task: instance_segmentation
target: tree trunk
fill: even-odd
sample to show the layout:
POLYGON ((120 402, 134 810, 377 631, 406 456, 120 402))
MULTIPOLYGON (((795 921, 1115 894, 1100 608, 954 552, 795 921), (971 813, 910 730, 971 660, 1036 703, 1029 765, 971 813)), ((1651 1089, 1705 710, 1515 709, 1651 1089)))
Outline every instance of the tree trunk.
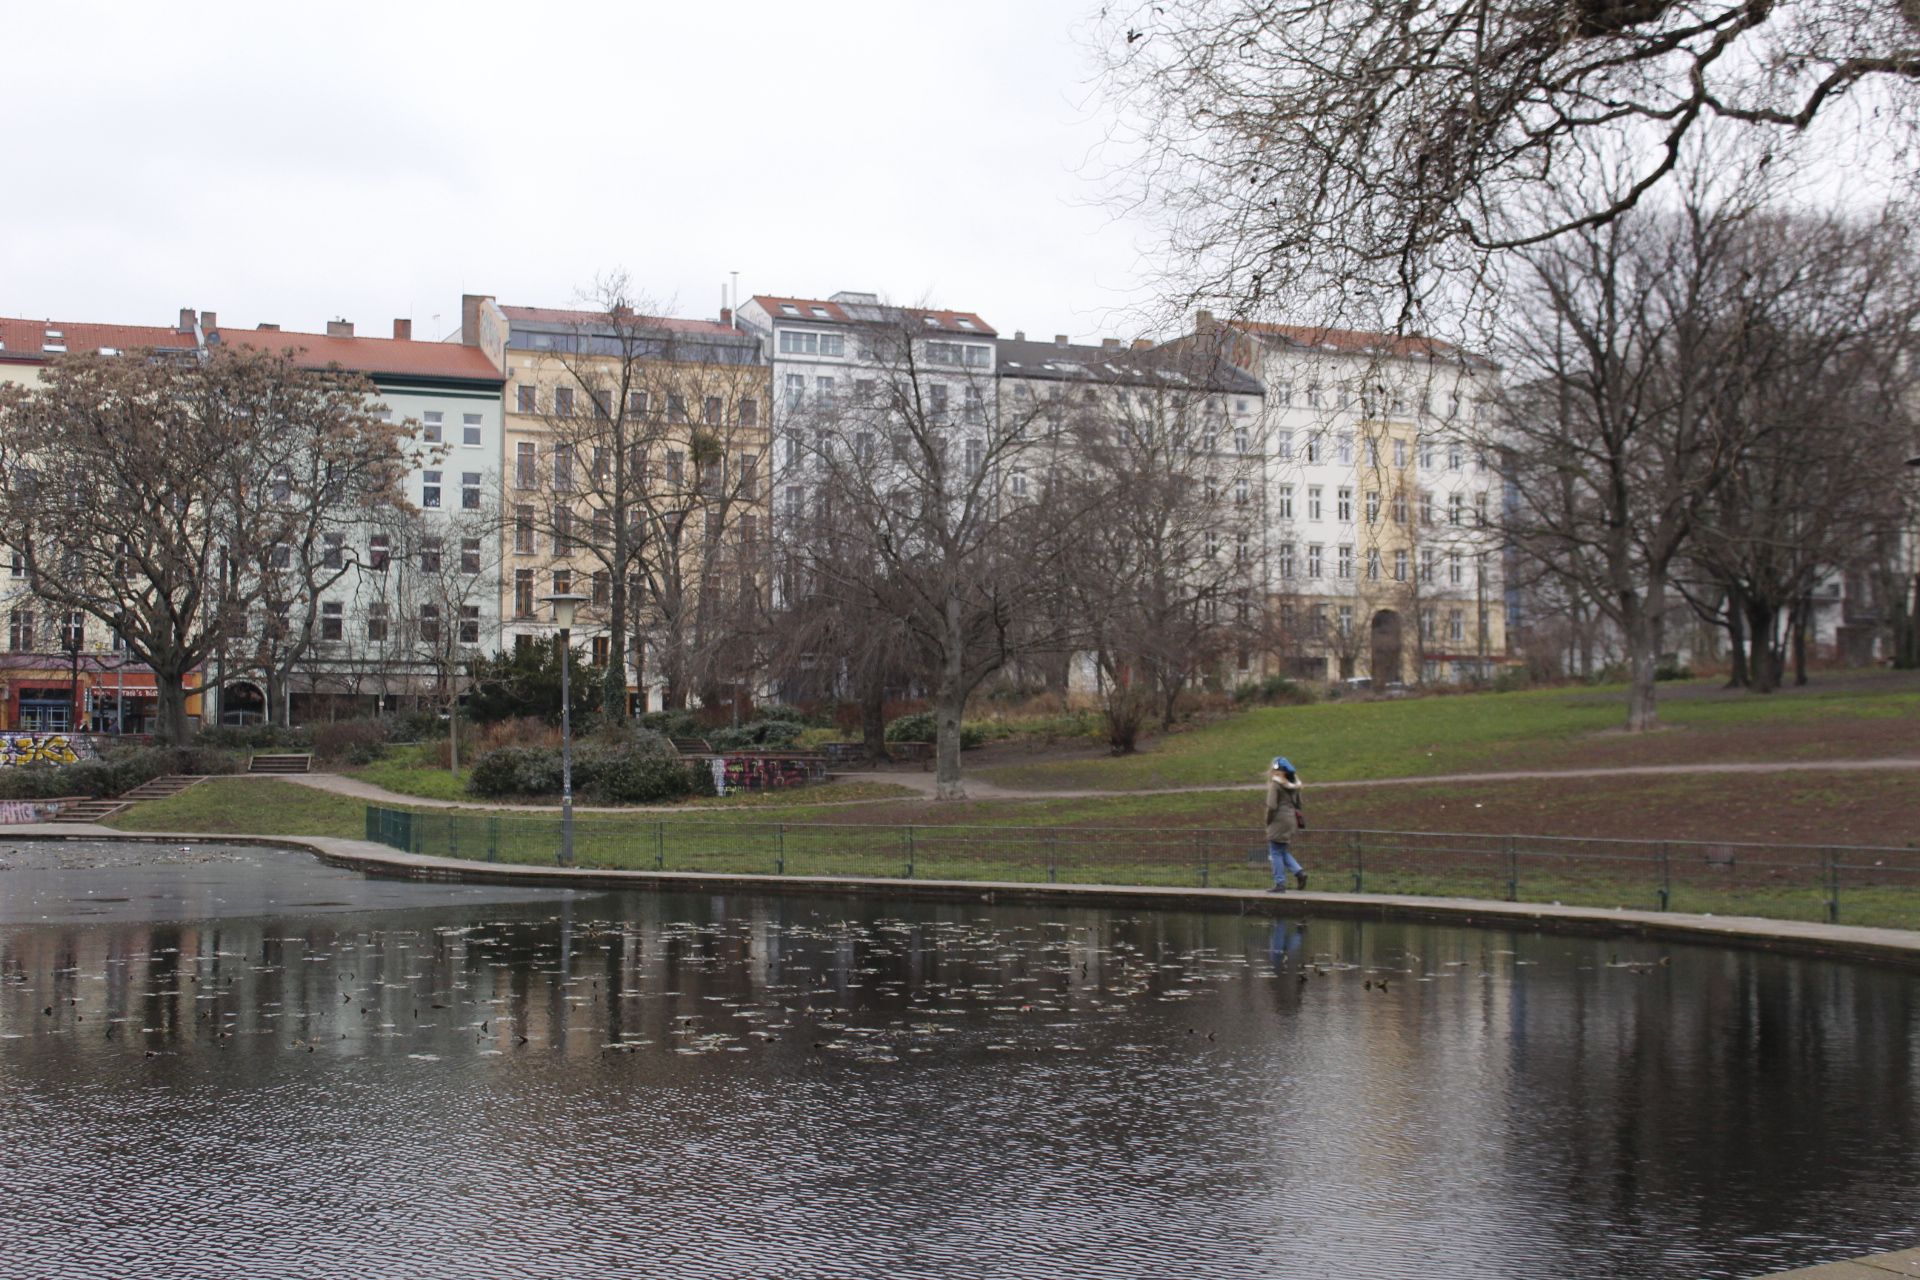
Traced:
POLYGON ((1748 687, 1751 683, 1751 675, 1748 663, 1747 643, 1744 612, 1745 604, 1744 595, 1737 587, 1729 590, 1726 606, 1727 614, 1726 626, 1729 636, 1730 670, 1727 688, 1748 687))
POLYGON ((456 684, 452 696, 449 701, 449 746, 450 772, 457 777, 459 770, 459 745, 458 741, 459 725, 458 689, 456 684))
POLYGON ((1790 620, 1794 668, 1794 682, 1796 686, 1804 686, 1808 683, 1807 664, 1807 635, 1811 612, 1811 599, 1803 596, 1792 612, 1790 620))
POLYGON ((861 692, 862 731, 864 751, 868 758, 877 763, 889 760, 890 756, 885 744, 885 681, 876 677, 866 682, 861 692))
POLYGON ((1746 601, 1752 676, 1750 686, 1755 692, 1768 693, 1775 691, 1780 683, 1781 665, 1779 649, 1773 640, 1777 610, 1770 602, 1750 598, 1746 601))
POLYGON ((1637 597, 1629 594, 1623 611, 1626 616, 1625 638, 1627 646, 1630 681, 1627 727, 1629 732, 1645 732, 1658 727, 1655 673, 1658 663, 1661 638, 1661 616, 1664 605, 1664 583, 1651 584, 1645 596, 1637 597))
POLYGON ((156 732, 161 741, 169 745, 184 745, 191 739, 186 710, 186 694, 183 674, 162 672, 156 669, 157 707, 156 732))
POLYGON ((960 731, 966 693, 963 671, 964 657, 964 636, 960 616, 960 601, 951 598, 946 601, 944 635, 945 645, 935 702, 937 732, 936 749, 936 798, 940 800, 966 799, 960 764, 960 731))

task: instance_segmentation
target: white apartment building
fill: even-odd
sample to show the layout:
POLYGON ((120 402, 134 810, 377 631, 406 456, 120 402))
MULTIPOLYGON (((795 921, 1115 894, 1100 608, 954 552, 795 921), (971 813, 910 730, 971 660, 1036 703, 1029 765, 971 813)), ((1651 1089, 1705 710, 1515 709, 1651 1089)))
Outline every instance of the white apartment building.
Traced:
POLYGON ((1449 345, 1417 337, 1250 322, 1222 323, 1203 310, 1197 316, 1193 341, 1221 341, 1232 363, 1258 378, 1266 390, 1261 436, 1267 441, 1267 550, 1276 619, 1288 670, 1304 679, 1369 680, 1374 685, 1489 677, 1507 656, 1498 522, 1502 488, 1497 470, 1482 446, 1483 400, 1498 372, 1491 364, 1449 345))

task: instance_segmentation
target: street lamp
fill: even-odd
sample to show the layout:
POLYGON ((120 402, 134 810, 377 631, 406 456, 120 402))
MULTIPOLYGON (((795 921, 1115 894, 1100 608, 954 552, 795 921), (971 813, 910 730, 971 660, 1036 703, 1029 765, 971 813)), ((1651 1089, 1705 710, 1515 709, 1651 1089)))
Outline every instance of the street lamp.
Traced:
POLYGON ((573 865, 573 819, 571 756, 570 691, 569 677, 570 659, 570 633, 578 606, 588 599, 585 595, 565 591, 542 597, 542 602, 552 605, 559 630, 561 669, 563 780, 562 805, 562 838, 559 859, 561 866, 573 865))

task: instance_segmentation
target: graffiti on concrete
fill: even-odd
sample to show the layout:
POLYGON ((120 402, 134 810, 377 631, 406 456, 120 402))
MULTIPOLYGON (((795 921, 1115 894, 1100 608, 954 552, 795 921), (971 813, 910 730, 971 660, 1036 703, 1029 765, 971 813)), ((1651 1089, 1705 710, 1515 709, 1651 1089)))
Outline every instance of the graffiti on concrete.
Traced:
POLYGON ((0 803, 0 825, 41 822, 48 820, 61 811, 64 806, 60 801, 9 801, 0 803))
POLYGON ((72 764, 84 758, 90 758, 94 755, 91 745, 86 738, 66 733, 0 733, 0 769, 38 764, 72 764))
POLYGON ((710 762, 716 794, 722 795, 741 790, 766 790, 804 785, 825 779, 826 761, 820 756, 783 756, 767 754, 712 757, 710 762))

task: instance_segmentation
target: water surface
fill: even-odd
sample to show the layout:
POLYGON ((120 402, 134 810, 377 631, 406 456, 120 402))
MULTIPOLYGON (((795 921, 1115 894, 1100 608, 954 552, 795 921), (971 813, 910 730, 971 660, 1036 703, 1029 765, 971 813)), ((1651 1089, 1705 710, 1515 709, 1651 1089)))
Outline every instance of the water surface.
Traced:
POLYGON ((16 843, 0 854, 0 1276, 1144 1276, 1739 1276, 1916 1243, 1920 1201, 1920 1010, 1907 974, 1744 953, 1412 925, 803 898, 581 894, 365 880, 284 850, 16 843))

